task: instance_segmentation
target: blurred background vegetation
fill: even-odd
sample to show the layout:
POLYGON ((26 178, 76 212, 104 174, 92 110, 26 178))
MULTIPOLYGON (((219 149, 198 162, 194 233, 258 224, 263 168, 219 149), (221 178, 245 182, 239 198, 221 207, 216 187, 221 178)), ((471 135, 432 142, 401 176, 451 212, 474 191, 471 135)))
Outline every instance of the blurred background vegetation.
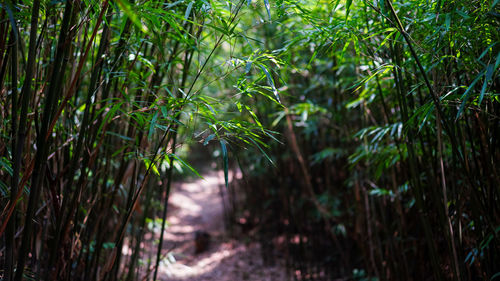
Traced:
POLYGON ((5 280, 125 280, 156 279, 158 264, 169 256, 167 249, 162 249, 169 194, 174 175, 178 181, 201 172, 205 150, 216 156, 233 196, 228 225, 242 233, 251 228, 262 245, 265 262, 284 257, 293 280, 500 280, 500 169, 495 166, 500 157, 499 22, 498 0, 458 1, 341 1, 259 0, 225 1, 195 0, 166 1, 116 0, 18 1, 10 0, 0 3, 0 238, 1 277, 5 280), (155 253, 145 252, 140 243, 157 240, 160 234, 155 253), (242 177, 229 183, 229 170, 242 173, 242 177), (122 255, 124 245, 130 248, 130 255, 122 255))

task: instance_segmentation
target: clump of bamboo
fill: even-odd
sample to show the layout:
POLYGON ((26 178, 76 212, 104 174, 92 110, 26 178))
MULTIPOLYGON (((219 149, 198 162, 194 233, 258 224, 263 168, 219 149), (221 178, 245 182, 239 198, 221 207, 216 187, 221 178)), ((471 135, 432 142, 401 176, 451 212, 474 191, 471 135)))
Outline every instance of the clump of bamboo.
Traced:
MULTIPOLYGON (((494 161, 498 158, 498 65, 496 22, 492 15, 497 4, 486 1, 445 3, 441 1, 420 2, 364 1, 354 6, 353 1, 305 3, 282 1, 281 10, 266 34, 268 47, 277 49, 275 60, 285 66, 276 71, 283 94, 288 96, 284 109, 263 103, 256 104, 259 116, 272 116, 263 124, 283 133, 285 146, 275 145, 269 154, 278 163, 275 171, 265 171, 254 165, 247 173, 247 182, 259 181, 246 195, 246 209, 252 210, 257 218, 265 216, 285 232, 292 272, 301 280, 330 280, 334 278, 377 278, 385 280, 471 280, 479 276, 486 280, 498 276, 498 231, 499 171, 494 161), (329 277, 319 277, 317 266, 330 273, 329 277), (329 249, 320 261, 314 260, 325 248, 329 249)), ((262 235, 279 237, 281 233, 269 232, 262 235)))
MULTIPOLYGON (((244 0, 225 7, 216 3, 147 1, 34 1, 9 1, 1 4, 0 20, 0 98, 2 119, 0 148, 1 164, 0 181, 1 195, 0 231, 2 255, 0 262, 5 280, 137 280, 150 277, 156 280, 159 263, 167 255, 162 245, 169 197, 175 166, 198 174, 183 158, 183 147, 201 140, 193 132, 209 128, 216 134, 201 142, 217 141, 224 146, 236 135, 258 142, 262 135, 250 126, 225 126, 238 123, 238 115, 229 120, 217 111, 225 109, 232 99, 204 92, 213 79, 209 75, 226 55, 217 53, 220 48, 234 33, 244 0), (154 250, 155 259, 149 268, 139 267, 140 262, 152 257, 140 247, 145 243, 154 250), (158 222, 157 216, 162 221, 161 234, 148 226, 148 221, 158 222), (144 240, 148 231, 154 239, 160 237, 160 244, 144 240), (213 121, 213 126, 194 121, 192 117, 213 121), (123 249, 134 249, 130 254, 123 249)), ((227 162, 227 148, 221 157, 227 162)))

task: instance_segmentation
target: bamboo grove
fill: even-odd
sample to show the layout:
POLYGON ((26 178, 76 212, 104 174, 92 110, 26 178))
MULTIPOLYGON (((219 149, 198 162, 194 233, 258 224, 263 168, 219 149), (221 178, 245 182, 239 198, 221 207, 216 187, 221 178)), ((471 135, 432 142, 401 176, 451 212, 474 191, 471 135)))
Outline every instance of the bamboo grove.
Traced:
POLYGON ((158 280, 160 263, 170 262, 170 253, 163 245, 169 197, 174 174, 199 174, 186 159, 195 148, 218 150, 227 188, 235 190, 234 216, 245 214, 257 227, 265 261, 272 263, 275 257, 285 257, 291 280, 494 280, 500 277, 500 170, 495 164, 500 157, 499 18, 497 0, 463 1, 322 1, 253 1, 65 0, 10 0, 0 2, 0 276, 5 280, 158 280), (241 169, 244 179, 229 184, 228 169, 241 169))
POLYGON ((276 170, 263 168, 265 159, 243 153, 241 164, 246 175, 241 184, 246 192, 245 201, 254 221, 262 223, 261 238, 267 256, 279 249, 286 254, 292 274, 299 280, 334 280, 348 276, 354 280, 493 280, 500 277, 499 171, 497 167, 500 130, 499 108, 499 18, 497 1, 314 1, 308 2, 276 1, 276 20, 264 29, 254 31, 266 38, 267 47, 276 55, 275 81, 285 108, 257 102, 254 107, 264 126, 282 133, 283 145, 273 145, 269 153, 276 164, 276 170), (288 246, 284 250, 268 236, 286 239, 288 246))
MULTIPOLYGON (((198 173, 177 152, 186 144, 209 137, 226 149, 226 137, 233 141, 241 139, 257 147, 266 133, 263 128, 238 118, 237 114, 226 116, 220 112, 221 104, 230 103, 231 98, 213 94, 217 80, 207 77, 224 77, 237 69, 226 65, 230 58, 217 55, 223 43, 233 36, 244 1, 234 3, 147 1, 35 1, 2 1, 0 32, 1 66, 0 83, 2 89, 1 172, 2 209, 1 220, 3 280, 138 280, 146 277, 157 280, 158 265, 166 259, 168 251, 162 251, 163 231, 166 227, 167 205, 174 167, 198 173), (143 252, 144 243, 157 248, 154 252, 143 252), (125 244, 132 254, 123 256, 125 244), (162 233, 159 238, 149 233, 162 233)), ((227 161, 228 154, 225 150, 222 156, 227 161)))

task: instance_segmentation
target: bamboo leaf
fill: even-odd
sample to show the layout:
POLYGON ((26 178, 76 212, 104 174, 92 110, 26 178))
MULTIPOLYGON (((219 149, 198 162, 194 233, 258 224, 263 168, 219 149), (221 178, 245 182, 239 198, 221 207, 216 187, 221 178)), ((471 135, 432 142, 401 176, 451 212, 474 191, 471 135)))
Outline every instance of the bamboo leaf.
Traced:
POLYGON ((477 59, 478 61, 482 61, 480 60, 487 54, 489 50, 493 48, 498 42, 493 42, 495 43, 490 44, 480 55, 477 59))
POLYGON ((446 13, 445 18, 445 29, 448 33, 451 23, 451 15, 450 13, 446 13))
POLYGON ((143 161, 147 169, 151 169, 159 178, 160 176, 160 174, 158 169, 155 163, 149 159, 147 158, 143 158, 143 161))
POLYGON ((470 85, 462 96, 462 103, 458 111, 455 119, 458 120, 458 119, 462 114, 464 110, 471 93, 475 85, 479 80, 485 73, 483 70, 481 73, 476 76, 476 77, 470 85))
POLYGON ((194 1, 193 1, 189 3, 186 9, 184 17, 185 21, 188 20, 190 14, 194 3, 194 1))
POLYGON ((203 144, 205 147, 211 140, 215 138, 216 135, 214 134, 209 135, 204 141, 203 144))
POLYGON ((109 135, 115 136, 120 138, 126 141, 134 141, 134 139, 126 136, 124 135, 119 134, 111 131, 107 131, 106 134, 109 135))
POLYGON ((11 177, 13 174, 13 170, 9 160, 7 158, 3 157, 1 158, 0 159, 0 166, 2 170, 7 171, 7 172, 11 177))
POLYGON ((1 196, 2 198, 6 198, 6 197, 10 196, 10 189, 6 186, 8 185, 4 184, 0 179, 0 190, 1 196))
POLYGON ((169 157, 173 157, 173 158, 181 163, 181 165, 189 169, 189 170, 200 178, 203 179, 203 178, 199 173, 199 172, 186 162, 184 161, 179 157, 175 154, 168 154, 169 157))
POLYGON ((128 1, 129 0, 116 0, 116 1, 120 8, 127 16, 142 32, 147 34, 148 30, 146 26, 142 24, 140 18, 137 14, 133 9, 131 5, 128 1))
POLYGON ((154 132, 154 130, 157 124, 157 120, 159 113, 159 111, 157 111, 153 116, 153 117, 150 123, 148 135, 148 140, 151 140, 154 132))
POLYGON ((274 162, 268 155, 261 147, 253 138, 247 136, 246 139, 247 139, 257 147, 268 161, 274 166, 276 166, 274 162))
POLYGON ((107 112, 105 117, 100 126, 98 129, 97 134, 100 134, 105 124, 107 124, 110 119, 115 116, 116 111, 120 108, 123 103, 124 102, 121 102, 117 103, 107 112))
POLYGON ((351 6, 352 4, 352 0, 347 0, 346 3, 346 20, 347 20, 349 15, 351 6))
POLYGON ((337 9, 338 5, 340 2, 340 0, 337 0, 335 3, 334 8, 333 6, 333 11, 335 11, 337 9))
POLYGON ((6 10, 11 24, 12 30, 16 40, 18 39, 18 33, 16 21, 14 17, 14 14, 12 4, 10 0, 9 2, 8 0, 7 5, 2 5, 6 10))
POLYGON ((398 32, 395 28, 391 33, 387 36, 386 37, 377 48, 374 53, 377 53, 380 49, 381 48, 382 48, 393 35, 398 32))
POLYGON ((493 64, 489 64, 487 67, 484 81, 480 95, 478 102, 479 106, 480 105, 484 97, 484 96, 488 83, 491 81, 494 70, 494 68, 493 64))
POLYGON ((263 127, 260 121, 259 121, 257 116, 249 106, 245 105, 246 110, 250 113, 253 119, 258 126, 263 130, 263 127))
POLYGON ((269 20, 270 21, 271 21, 271 17, 270 6, 269 0, 264 0, 265 7, 268 14, 269 20))
POLYGON ((245 71, 246 75, 247 74, 250 72, 252 64, 252 60, 251 62, 250 60, 246 62, 245 71))
POLYGON ((271 76, 266 68, 267 67, 261 66, 261 68, 265 74, 268 83, 272 89, 276 99, 278 102, 279 103, 281 104, 280 98, 279 97, 278 92, 276 88, 273 80, 271 76))

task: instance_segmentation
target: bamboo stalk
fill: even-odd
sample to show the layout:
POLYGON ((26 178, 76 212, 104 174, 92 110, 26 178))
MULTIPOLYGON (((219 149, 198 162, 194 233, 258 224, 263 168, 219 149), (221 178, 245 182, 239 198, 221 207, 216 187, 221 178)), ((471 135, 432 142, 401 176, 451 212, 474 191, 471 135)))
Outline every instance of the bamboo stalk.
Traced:
MULTIPOLYGON (((13 174, 11 180, 11 190, 10 194, 11 202, 15 202, 15 198, 18 188, 19 174, 21 157, 18 153, 18 148, 23 146, 16 137, 19 133, 18 132, 21 128, 17 128, 18 108, 18 94, 17 87, 18 81, 17 77, 18 67, 17 55, 18 51, 18 41, 17 26, 13 25, 10 35, 11 62, 10 66, 11 70, 11 118, 12 122, 11 135, 12 136, 11 143, 11 148, 14 153, 12 161, 13 163, 13 174)), ((15 216, 17 214, 13 213, 14 219, 9 221, 6 231, 6 250, 5 273, 6 280, 10 281, 14 270, 14 254, 15 256, 14 247, 15 243, 14 239, 16 223, 15 216)))
POLYGON ((48 144, 45 135, 47 131, 51 114, 51 110, 56 100, 56 82, 60 79, 59 74, 60 68, 63 63, 62 61, 64 49, 68 34, 70 17, 72 12, 73 5, 73 1, 67 1, 62 22, 60 36, 58 44, 58 48, 54 62, 54 66, 49 87, 47 91, 47 95, 41 127, 41 133, 37 137, 37 149, 31 183, 31 187, 27 210, 25 219, 23 235, 17 265, 17 269, 14 281, 20 281, 23 277, 24 267, 28 253, 32 235, 32 225, 35 208, 38 203, 42 179, 44 174, 43 170, 45 161, 48 154, 48 144))

